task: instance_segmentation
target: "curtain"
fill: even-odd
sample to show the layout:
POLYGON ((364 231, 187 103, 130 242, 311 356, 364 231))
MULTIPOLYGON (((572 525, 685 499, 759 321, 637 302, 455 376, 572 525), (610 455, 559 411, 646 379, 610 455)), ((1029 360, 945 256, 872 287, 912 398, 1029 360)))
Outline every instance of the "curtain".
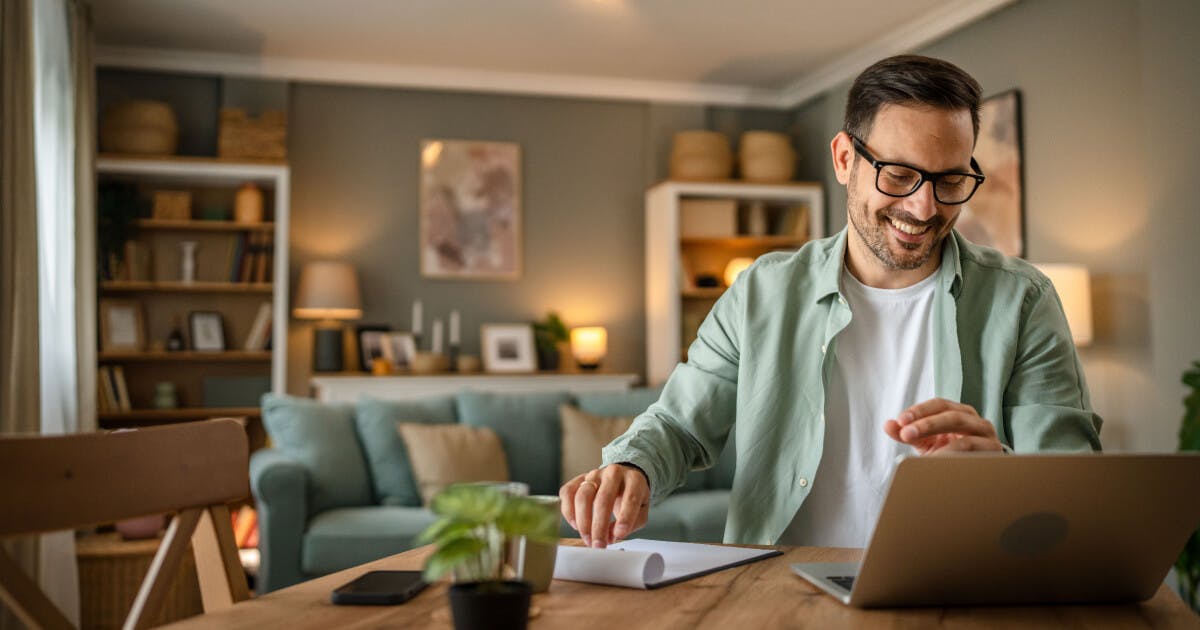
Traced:
MULTIPOLYGON (((0 433, 37 433, 40 427, 38 343, 38 274, 33 95, 33 9, 31 0, 0 0, 0 433)), ((37 538, 5 540, 5 548, 27 573, 37 578, 37 538)), ((0 606, 0 628, 23 627, 12 613, 0 606)))

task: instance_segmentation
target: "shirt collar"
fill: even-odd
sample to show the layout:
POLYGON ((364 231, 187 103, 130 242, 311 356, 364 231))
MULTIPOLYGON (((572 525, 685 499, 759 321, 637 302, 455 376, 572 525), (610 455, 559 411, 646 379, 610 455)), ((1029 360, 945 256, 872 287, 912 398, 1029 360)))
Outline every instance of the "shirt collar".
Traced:
MULTIPOLYGON (((840 275, 844 264, 848 230, 848 225, 837 234, 825 258, 820 264, 816 279, 815 296, 818 303, 831 295, 840 295, 839 284, 840 275)), ((959 236, 957 230, 952 230, 943 243, 942 260, 936 273, 938 277, 938 285, 942 290, 950 293, 957 299, 961 291, 962 278, 959 236)))

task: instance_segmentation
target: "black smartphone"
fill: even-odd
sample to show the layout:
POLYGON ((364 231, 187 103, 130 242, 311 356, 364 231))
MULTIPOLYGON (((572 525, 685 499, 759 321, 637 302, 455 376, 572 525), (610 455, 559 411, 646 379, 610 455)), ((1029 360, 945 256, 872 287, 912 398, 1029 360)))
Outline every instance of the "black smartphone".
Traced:
POLYGON ((333 604, 354 605, 391 605, 403 603, 414 597, 426 587, 427 583, 423 580, 421 571, 371 571, 332 591, 331 600, 333 604))

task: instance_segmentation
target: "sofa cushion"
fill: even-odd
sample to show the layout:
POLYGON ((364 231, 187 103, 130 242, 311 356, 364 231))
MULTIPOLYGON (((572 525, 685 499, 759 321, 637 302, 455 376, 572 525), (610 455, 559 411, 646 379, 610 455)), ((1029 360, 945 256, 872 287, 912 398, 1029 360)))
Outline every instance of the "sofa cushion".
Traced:
POLYGON ((303 541, 301 566, 304 573, 315 576, 337 571, 404 551, 417 546, 416 540, 420 533, 437 519, 430 511, 417 507, 373 506, 330 510, 317 515, 311 520, 303 541))
MULTIPOLYGON (((728 512, 730 491, 726 490, 705 490, 701 491, 672 494, 651 509, 649 521, 653 521, 656 516, 664 517, 669 521, 676 521, 681 525, 683 541, 719 543, 723 541, 724 530, 728 512)), ((639 537, 650 537, 638 533, 639 537)))
POLYGON ((336 507, 368 505, 373 502, 366 466, 354 426, 352 409, 350 405, 321 403, 308 399, 282 395, 266 394, 262 401, 263 424, 275 447, 303 465, 308 470, 307 507, 309 516, 336 507))
POLYGON ((398 431, 402 436, 423 503, 427 507, 435 495, 447 486, 456 483, 494 481, 509 481, 509 474, 504 451, 495 432, 485 427, 473 427, 461 425, 428 425, 402 422, 398 424, 398 431))
POLYGON ((602 448, 627 430, 634 419, 633 415, 619 416, 600 416, 587 413, 572 405, 563 404, 559 407, 562 435, 562 445, 561 449, 562 465, 561 478, 564 482, 600 466, 602 462, 602 448))
POLYGON ((559 489, 561 432, 558 411, 559 405, 570 401, 566 392, 548 393, 518 393, 463 392, 457 396, 459 420, 466 425, 491 428, 499 437, 506 453, 511 480, 528 483, 531 494, 557 495, 559 489))
MULTIPOLYGON (((636 388, 619 392, 599 392, 581 393, 575 396, 579 408, 587 413, 603 416, 639 415, 657 401, 662 391, 661 386, 652 388, 636 388)), ((708 485, 708 474, 704 471, 693 471, 687 475, 684 485, 678 490, 687 492, 705 489, 708 485)))
POLYGON ((454 396, 442 396, 408 401, 386 401, 363 397, 357 403, 355 420, 368 462, 375 494, 379 502, 388 505, 421 506, 421 499, 402 439, 397 430, 397 423, 404 422, 434 424, 454 423, 456 419, 454 396))

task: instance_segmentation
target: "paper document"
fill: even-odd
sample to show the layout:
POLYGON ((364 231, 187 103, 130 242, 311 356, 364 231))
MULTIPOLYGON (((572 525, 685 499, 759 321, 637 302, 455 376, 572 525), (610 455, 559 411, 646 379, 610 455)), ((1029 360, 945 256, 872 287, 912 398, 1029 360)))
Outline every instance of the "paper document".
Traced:
POLYGON ((781 551, 770 549, 752 549, 702 544, 635 539, 613 544, 606 549, 566 546, 559 546, 555 564, 554 578, 642 589, 657 588, 773 556, 783 555, 781 551))

